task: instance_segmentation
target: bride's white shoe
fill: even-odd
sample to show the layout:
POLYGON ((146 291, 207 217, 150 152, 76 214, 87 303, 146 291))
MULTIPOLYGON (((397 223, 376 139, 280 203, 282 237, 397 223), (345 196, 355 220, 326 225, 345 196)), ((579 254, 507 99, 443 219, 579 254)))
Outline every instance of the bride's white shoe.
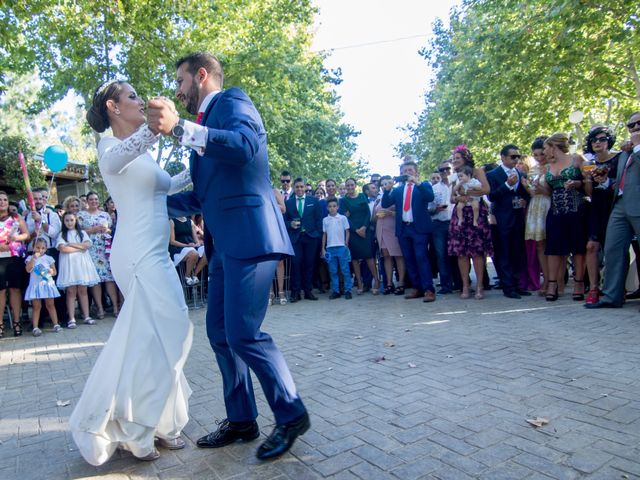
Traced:
POLYGON ((179 437, 173 439, 169 439, 157 438, 158 443, 161 447, 166 448, 170 450, 176 450, 185 448, 186 445, 183 439, 179 437))
POLYGON ((153 448, 152 452, 151 452, 147 455, 143 457, 138 457, 136 456, 137 459, 141 461, 153 461, 159 458, 161 456, 160 455, 159 451, 155 448, 153 448))

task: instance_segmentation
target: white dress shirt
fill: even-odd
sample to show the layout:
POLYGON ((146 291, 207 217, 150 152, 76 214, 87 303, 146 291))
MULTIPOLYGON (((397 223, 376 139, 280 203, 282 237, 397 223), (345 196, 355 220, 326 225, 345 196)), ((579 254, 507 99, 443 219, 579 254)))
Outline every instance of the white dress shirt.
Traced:
MULTIPOLYGON (((181 139, 181 144, 194 150, 201 156, 204 154, 205 148, 208 138, 208 128, 193 122, 185 120, 184 125, 184 133, 181 139)), ((221 90, 217 90, 210 93, 205 97, 200 106, 198 113, 204 113, 212 100, 221 90)))
MULTIPOLYGON (((413 222, 413 216, 411 202, 408 211, 404 211, 404 207, 406 199, 408 192, 408 187, 409 183, 405 183, 404 187, 403 196, 403 201, 401 206, 402 210, 402 218, 403 222, 413 222)), ((416 184, 413 184, 412 195, 416 188, 416 184)))

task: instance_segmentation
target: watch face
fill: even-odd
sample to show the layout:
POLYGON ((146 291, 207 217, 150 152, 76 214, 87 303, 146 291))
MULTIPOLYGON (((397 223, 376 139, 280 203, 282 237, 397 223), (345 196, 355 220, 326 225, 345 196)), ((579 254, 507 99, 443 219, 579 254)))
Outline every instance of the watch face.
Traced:
POLYGON ((179 138, 180 136, 181 138, 184 133, 184 129, 182 125, 178 124, 177 124, 173 127, 172 131, 172 135, 179 138))

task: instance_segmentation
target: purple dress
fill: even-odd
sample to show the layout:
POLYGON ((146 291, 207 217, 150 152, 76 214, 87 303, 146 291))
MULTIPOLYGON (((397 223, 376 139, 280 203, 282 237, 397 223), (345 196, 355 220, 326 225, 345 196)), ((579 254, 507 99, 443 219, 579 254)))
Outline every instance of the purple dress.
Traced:
POLYGON ((463 220, 462 224, 458 221, 457 214, 457 209, 453 209, 449 230, 448 254, 451 256, 465 256, 469 257, 484 256, 493 256, 493 251, 490 227, 488 221, 488 208, 485 202, 481 200, 479 206, 478 227, 473 227, 473 211, 471 206, 465 206, 463 209, 463 220))

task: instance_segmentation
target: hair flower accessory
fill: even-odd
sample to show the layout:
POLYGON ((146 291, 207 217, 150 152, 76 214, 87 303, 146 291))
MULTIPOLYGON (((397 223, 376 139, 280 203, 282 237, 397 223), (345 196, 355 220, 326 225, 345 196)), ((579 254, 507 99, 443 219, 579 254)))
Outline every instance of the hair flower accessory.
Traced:
POLYGON ((469 150, 467 146, 465 144, 461 144, 457 146, 456 146, 453 151, 454 154, 457 153, 465 152, 469 150))

